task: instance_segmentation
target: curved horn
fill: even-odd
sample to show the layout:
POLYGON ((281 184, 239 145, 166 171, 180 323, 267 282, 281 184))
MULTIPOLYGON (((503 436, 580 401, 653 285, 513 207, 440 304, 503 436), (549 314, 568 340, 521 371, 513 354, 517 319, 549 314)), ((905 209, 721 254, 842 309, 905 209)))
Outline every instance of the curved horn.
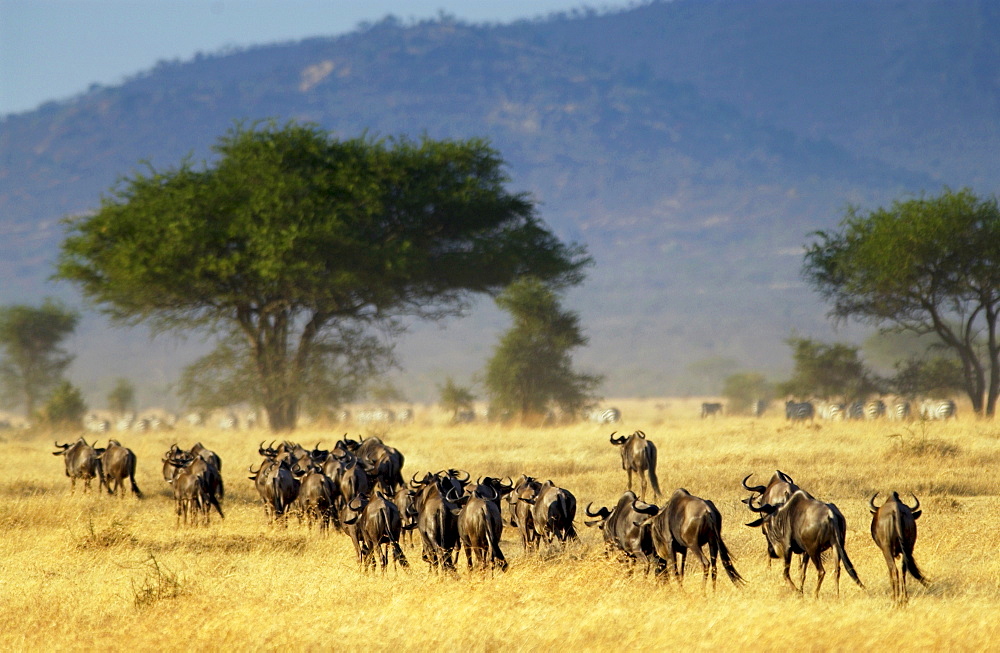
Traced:
POLYGON ((265 455, 264 442, 265 441, 260 442, 258 451, 260 455, 265 455))
POLYGON ((461 495, 456 493, 458 492, 455 487, 451 487, 446 493, 444 499, 452 503, 457 503, 461 499, 461 495))
POLYGON ((364 505, 361 503, 360 498, 362 494, 351 499, 348 503, 348 508, 355 512, 359 512, 364 509, 364 505), (357 501, 357 507, 354 506, 357 501))
POLYGON ((636 430, 638 431, 635 431, 634 435, 638 435, 641 439, 645 439, 646 438, 646 434, 642 431, 640 430, 636 430))
POLYGON ((619 445, 623 444, 626 440, 626 436, 621 436, 617 439, 614 437, 617 431, 613 431, 609 438, 610 443, 615 445, 619 445))
POLYGON ((493 496, 488 498, 486 497, 481 497, 489 501, 495 501, 499 498, 499 494, 496 489, 488 485, 484 486, 480 485, 479 488, 482 489, 484 488, 490 490, 493 494, 493 496))
POLYGON ((790 476, 779 470, 776 470, 778 475, 783 481, 788 483, 790 484, 794 484, 793 480, 790 476))
POLYGON ((878 508, 875 504, 875 499, 879 494, 878 490, 869 500, 869 505, 870 509, 873 514, 877 512, 878 508))
POLYGON ((755 486, 748 486, 747 483, 748 479, 754 474, 749 474, 743 479, 742 484, 745 489, 749 491, 763 494, 766 490, 766 487, 761 485, 755 486))
POLYGON ((248 471, 253 474, 259 474, 263 465, 261 463, 261 466, 257 469, 259 470, 253 470, 251 464, 248 468, 248 471))
POLYGON ((639 501, 633 500, 632 504, 632 508, 634 511, 642 514, 655 515, 659 512, 659 507, 652 504, 647 504, 643 502, 643 507, 639 507, 638 502, 639 501))
POLYGON ((585 509, 585 513, 590 517, 595 517, 599 516, 600 513, 592 513, 590 509, 592 505, 592 502, 589 502, 586 507, 585 509))
POLYGON ((513 489, 513 480, 508 476, 504 477, 510 482, 504 484, 502 480, 499 481, 500 487, 505 490, 513 489))
POLYGON ((910 508, 911 512, 919 512, 920 502, 919 500, 915 494, 911 492, 911 497, 912 495, 916 503, 915 504, 912 508, 910 508))
POLYGON ((750 497, 749 499, 744 501, 750 510, 757 513, 762 513, 766 512, 764 505, 757 507, 753 505, 753 499, 756 497, 750 497))

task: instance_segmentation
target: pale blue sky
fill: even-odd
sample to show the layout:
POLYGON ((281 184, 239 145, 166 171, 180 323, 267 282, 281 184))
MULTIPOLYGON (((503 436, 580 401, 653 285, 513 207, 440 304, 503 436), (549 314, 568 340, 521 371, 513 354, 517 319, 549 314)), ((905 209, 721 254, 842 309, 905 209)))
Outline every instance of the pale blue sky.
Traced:
POLYGON ((603 10, 637 4, 627 0, 588 1, 582 0, 367 0, 363 2, 329 0, 0 0, 0 115, 31 110, 49 100, 63 100, 84 91, 92 84, 115 85, 129 76, 152 67, 158 60, 189 59, 197 52, 212 53, 228 46, 247 46, 347 33, 363 21, 376 21, 391 13, 402 19, 435 17, 441 11, 470 22, 506 22, 589 6, 603 10))

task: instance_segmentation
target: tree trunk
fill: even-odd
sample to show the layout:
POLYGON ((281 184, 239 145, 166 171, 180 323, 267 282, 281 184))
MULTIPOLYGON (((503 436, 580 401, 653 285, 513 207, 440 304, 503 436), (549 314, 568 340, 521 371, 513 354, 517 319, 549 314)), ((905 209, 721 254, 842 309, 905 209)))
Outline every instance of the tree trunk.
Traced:
POLYGON ((995 413, 997 399, 1000 392, 1000 351, 998 351, 997 335, 996 330, 998 317, 993 304, 985 301, 986 309, 987 333, 987 349, 989 357, 989 380, 985 412, 986 417, 992 418, 995 413))

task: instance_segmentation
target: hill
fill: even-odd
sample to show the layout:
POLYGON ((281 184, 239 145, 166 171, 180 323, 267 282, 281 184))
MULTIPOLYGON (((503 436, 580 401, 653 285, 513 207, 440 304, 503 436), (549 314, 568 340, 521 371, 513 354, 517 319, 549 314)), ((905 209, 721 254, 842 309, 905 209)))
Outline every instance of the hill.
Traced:
MULTIPOLYGON (((410 24, 389 18, 346 35, 223 52, 159 64, 116 87, 95 86, 78 98, 3 117, 0 127, 0 267, 0 302, 32 301, 44 294, 76 295, 47 281, 61 235, 59 217, 92 209, 117 178, 147 161, 158 169, 175 165, 182 157, 209 158, 213 141, 237 120, 310 120, 343 135, 487 136, 509 162, 512 188, 532 192, 546 221, 565 239, 586 243, 597 263, 584 286, 572 292, 566 303, 580 312, 592 342, 579 364, 607 376, 606 394, 619 396, 716 391, 715 378, 740 366, 779 374, 788 364, 784 339, 792 330, 829 339, 853 335, 831 333, 818 300, 800 281, 801 248, 809 232, 834 225, 848 202, 872 207, 908 193, 936 192, 945 184, 991 194, 997 190, 1000 98, 1000 9, 993 2, 752 2, 653 2, 616 13, 584 12, 504 25, 468 25, 447 18, 410 24)), ((405 370, 400 383, 415 400, 434 397, 433 383, 450 373, 462 380, 480 368, 505 320, 484 301, 470 318, 439 328, 418 325, 398 348, 405 370)), ((79 335, 74 376, 98 384, 141 367, 162 386, 199 345, 149 345, 136 333, 108 332, 100 318, 90 318, 79 335)))

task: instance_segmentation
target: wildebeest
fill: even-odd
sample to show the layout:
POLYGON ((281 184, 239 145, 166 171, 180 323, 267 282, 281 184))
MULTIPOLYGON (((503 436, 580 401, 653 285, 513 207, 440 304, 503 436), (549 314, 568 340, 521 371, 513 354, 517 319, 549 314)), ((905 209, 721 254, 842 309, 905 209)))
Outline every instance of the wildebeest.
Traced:
POLYGON ((703 402, 701 405, 701 418, 705 418, 711 416, 723 415, 723 404, 715 402, 703 402))
POLYGON ((576 511, 576 500, 574 495, 566 489, 554 485, 552 481, 548 480, 540 486, 534 498, 520 498, 519 500, 531 505, 532 520, 534 528, 541 540, 548 544, 555 538, 564 543, 568 541, 577 539, 574 523, 576 511))
POLYGON ((399 543, 401 528, 400 515, 394 503, 381 492, 376 491, 370 498, 362 493, 348 503, 348 510, 354 514, 344 518, 345 525, 350 526, 356 522, 360 545, 359 554, 363 568, 375 568, 377 553, 383 574, 388 565, 388 556, 390 549, 393 554, 394 562, 405 568, 409 565, 399 543))
POLYGON ((508 564, 500 548, 500 543, 503 527, 503 520, 499 504, 500 495, 495 488, 488 484, 481 483, 462 497, 453 497, 455 503, 461 506, 458 516, 458 529, 461 542, 466 554, 468 569, 473 569, 473 557, 483 569, 489 568, 506 571, 508 564))
POLYGON ((211 469, 206 474, 206 481, 208 485, 208 491, 215 497, 219 499, 224 498, 224 485, 221 473, 221 458, 213 452, 207 449, 199 441, 191 450, 187 451, 179 448, 175 442, 163 457, 163 472, 164 480, 168 483, 172 483, 180 470, 195 458, 199 458, 205 461, 211 469), (176 465, 175 462, 181 462, 183 465, 176 465))
POLYGON ((781 506, 766 504, 756 507, 752 501, 747 504, 752 511, 763 514, 760 518, 746 525, 762 528, 775 555, 784 561, 784 577, 793 589, 803 593, 808 560, 812 560, 819 574, 814 596, 818 596, 825 574, 821 556, 826 549, 835 549, 837 556, 835 576, 839 596, 840 563, 842 562, 849 575, 860 587, 864 587, 857 575, 844 547, 843 517, 834 505, 820 502, 799 489, 781 506), (791 558, 794 553, 805 553, 801 566, 801 580, 799 588, 793 583, 789 572, 791 558))
POLYGON ((926 586, 926 580, 913 559, 913 549, 917 535, 916 521, 922 514, 919 501, 914 494, 916 504, 911 508, 904 503, 894 490, 891 497, 884 502, 882 506, 876 507, 875 502, 878 492, 868 501, 872 515, 871 533, 873 539, 882 552, 886 561, 894 600, 904 602, 908 601, 908 592, 906 586, 906 578, 907 572, 920 582, 926 586), (901 569, 896 567, 895 561, 896 557, 902 557, 901 569))
POLYGON ((103 481, 110 495, 121 489, 121 496, 124 497, 125 493, 124 482, 126 478, 130 481, 130 487, 134 496, 141 499, 143 495, 135 481, 136 457, 133 451, 123 446, 116 440, 111 439, 106 448, 94 448, 100 458, 104 476, 103 481))
POLYGON ((595 512, 591 511, 591 503, 586 507, 585 512, 588 517, 597 517, 597 520, 584 522, 588 526, 596 526, 602 529, 606 548, 608 553, 616 551, 622 553, 629 562, 641 561, 645 563, 647 573, 655 562, 657 574, 665 570, 665 560, 657 557, 653 545, 648 520, 660 511, 656 505, 641 503, 633 491, 625 491, 613 509, 602 507, 595 512))
POLYGON ((453 553, 460 544, 457 523, 457 507, 447 498, 446 494, 456 486, 449 481, 456 480, 449 476, 436 475, 428 473, 420 481, 414 477, 411 481, 411 486, 415 491, 413 502, 418 514, 417 527, 423 543, 423 559, 428 562, 432 569, 454 570, 453 553))
POLYGON ((814 405, 810 402, 801 402, 787 401, 785 405, 786 411, 786 419, 793 422, 798 421, 813 420, 815 416, 815 410, 814 405))
POLYGON ((283 517, 287 526, 287 511, 294 503, 298 495, 299 483, 293 474, 288 460, 265 460, 256 472, 250 467, 251 476, 249 478, 255 482, 256 488, 264 503, 266 513, 272 520, 283 517))
POLYGON ((86 442, 82 436, 73 444, 61 444, 57 442, 53 443, 58 450, 52 454, 64 456, 65 473, 71 482, 71 493, 75 492, 75 484, 77 479, 83 480, 85 492, 89 490, 92 481, 96 476, 100 479, 99 488, 105 485, 101 461, 96 450, 86 442))
POLYGON ((397 488, 405 484, 401 472, 404 462, 404 455, 396 449, 385 444, 378 437, 371 437, 361 441, 360 445, 354 453, 362 460, 366 462, 378 484, 386 494, 393 494, 397 488))
POLYGON ((632 479, 633 471, 639 475, 641 489, 640 496, 645 499, 646 485, 646 478, 648 474, 649 482, 657 496, 661 494, 656 473, 657 457, 657 448, 651 441, 647 440, 644 431, 635 431, 631 436, 615 438, 615 432, 611 433, 610 440, 611 444, 621 447, 622 468, 628 472, 628 490, 632 490, 632 479))
POLYGON ((693 496, 684 488, 675 491, 666 504, 650 521, 650 526, 653 545, 658 557, 670 561, 675 577, 680 578, 684 575, 687 553, 691 550, 703 566, 703 585, 710 573, 714 590, 717 576, 717 558, 721 558, 722 564, 731 581, 738 586, 743 583, 743 579, 734 567, 730 553, 721 536, 722 516, 712 502, 693 496), (681 564, 679 573, 676 561, 677 554, 681 554, 681 564), (705 556, 702 549, 707 544, 710 556, 705 556))
POLYGON ((336 510, 336 501, 339 491, 333 480, 323 473, 322 469, 314 466, 304 470, 300 468, 293 469, 293 473, 297 476, 299 483, 299 488, 294 505, 299 515, 300 523, 304 519, 308 528, 312 527, 313 521, 318 521, 322 532, 329 529, 331 523, 338 524, 339 520, 336 510))
POLYGON ((525 551, 535 546, 539 537, 534 525, 532 513, 532 504, 528 501, 524 501, 520 499, 535 499, 542 484, 532 477, 522 474, 521 478, 513 488, 511 493, 507 497, 509 509, 509 523, 518 529, 522 542, 525 551))
POLYGON ((204 515, 206 523, 209 523, 211 507, 214 507, 223 520, 224 516, 216 494, 220 484, 218 470, 203 458, 188 454, 184 457, 175 456, 167 459, 168 463, 178 471, 171 481, 173 487, 178 523, 183 519, 184 522, 196 523, 196 510, 204 515))

